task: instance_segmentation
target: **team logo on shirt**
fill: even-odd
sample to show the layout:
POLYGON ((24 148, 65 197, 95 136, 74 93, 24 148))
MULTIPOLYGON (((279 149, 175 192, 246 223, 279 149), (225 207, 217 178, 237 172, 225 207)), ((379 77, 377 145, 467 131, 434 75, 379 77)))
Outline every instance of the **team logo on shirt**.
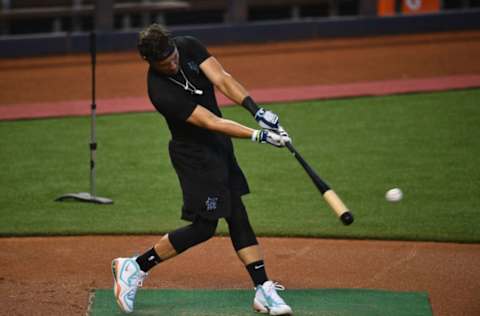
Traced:
POLYGON ((208 197, 205 203, 207 211, 213 211, 217 209, 217 207, 218 197, 208 197))
POLYGON ((187 61, 187 65, 189 68, 191 70, 197 74, 199 74, 199 68, 197 64, 193 61, 189 61, 188 63, 187 61))

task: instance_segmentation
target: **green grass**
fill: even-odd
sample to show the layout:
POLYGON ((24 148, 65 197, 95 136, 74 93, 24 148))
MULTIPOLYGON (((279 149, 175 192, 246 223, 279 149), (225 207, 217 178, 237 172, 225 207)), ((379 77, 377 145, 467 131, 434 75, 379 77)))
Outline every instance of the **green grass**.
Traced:
MULTIPOLYGON (((318 290, 312 289, 310 290, 288 290, 281 294, 292 308, 295 316, 385 316, 431 316, 432 312, 426 293, 400 292, 354 289, 324 289, 318 290)), ((132 315, 162 315, 177 316, 182 315, 197 316, 220 315, 230 316, 243 315, 259 315, 251 309, 253 290, 140 290, 137 295, 135 310, 132 315)), ((94 302, 90 316, 104 316, 123 315, 117 306, 111 289, 107 290, 96 290, 94 302)))
MULTIPOLYGON (((296 161, 286 150, 242 140, 235 140, 237 157, 249 181, 252 193, 244 198, 253 226, 259 235, 388 239, 480 242, 480 171, 478 165, 480 153, 480 89, 451 92, 310 102, 285 105, 278 104, 267 106, 279 114, 283 124, 289 131, 299 152, 335 190, 356 215, 355 223, 347 227, 340 224, 296 161), (385 190, 399 186, 404 192, 404 199, 398 203, 387 203, 384 198, 385 190)), ((0 171, 0 235, 113 234, 136 233, 142 234, 167 232, 183 224, 179 219, 181 196, 178 181, 169 161, 167 150, 169 132, 161 116, 155 113, 98 116, 97 195, 114 199, 115 205, 106 206, 72 202, 54 202, 55 198, 65 193, 89 191, 89 117, 0 122, 0 157, 2 164, 0 171)), ((243 108, 224 108, 224 116, 254 126, 251 117, 243 108)), ((223 223, 218 230, 221 234, 227 232, 223 223)))

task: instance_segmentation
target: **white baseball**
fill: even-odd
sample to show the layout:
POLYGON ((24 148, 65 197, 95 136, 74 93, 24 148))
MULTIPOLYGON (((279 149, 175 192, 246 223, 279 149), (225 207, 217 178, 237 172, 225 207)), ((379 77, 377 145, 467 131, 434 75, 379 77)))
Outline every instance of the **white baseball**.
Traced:
POLYGON ((386 200, 390 202, 397 202, 401 200, 403 196, 403 192, 398 188, 395 188, 388 190, 385 195, 386 200))

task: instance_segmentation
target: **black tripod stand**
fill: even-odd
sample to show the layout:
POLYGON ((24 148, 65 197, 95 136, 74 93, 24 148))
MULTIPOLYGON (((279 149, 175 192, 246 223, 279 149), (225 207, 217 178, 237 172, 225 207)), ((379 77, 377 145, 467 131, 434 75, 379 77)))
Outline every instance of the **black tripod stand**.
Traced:
POLYGON ((70 193, 63 195, 56 199, 56 201, 74 200, 102 204, 111 204, 114 202, 110 199, 96 196, 96 164, 95 166, 96 158, 96 151, 97 147, 96 138, 96 114, 95 91, 95 79, 96 57, 96 34, 94 31, 90 33, 90 51, 91 55, 92 77, 92 93, 91 116, 91 131, 90 154, 90 192, 70 193))

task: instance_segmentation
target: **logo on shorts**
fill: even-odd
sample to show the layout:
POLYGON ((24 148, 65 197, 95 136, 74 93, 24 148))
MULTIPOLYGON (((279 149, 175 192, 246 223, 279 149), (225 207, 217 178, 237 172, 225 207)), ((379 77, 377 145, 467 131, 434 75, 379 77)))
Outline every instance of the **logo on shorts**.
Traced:
POLYGON ((218 197, 208 197, 205 203, 207 211, 213 211, 217 209, 217 207, 218 197))

